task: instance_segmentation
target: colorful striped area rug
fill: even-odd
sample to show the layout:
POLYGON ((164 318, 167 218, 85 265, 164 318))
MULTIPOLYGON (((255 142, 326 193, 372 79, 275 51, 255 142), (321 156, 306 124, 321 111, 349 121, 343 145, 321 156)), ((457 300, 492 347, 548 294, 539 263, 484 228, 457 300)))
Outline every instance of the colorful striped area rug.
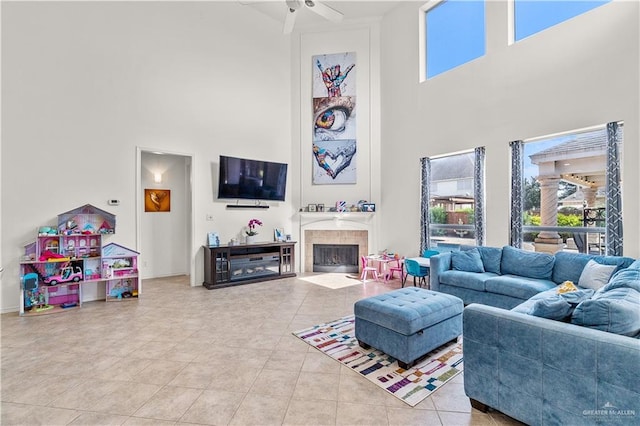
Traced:
POLYGON ((388 392, 411 406, 415 406, 458 374, 463 370, 462 345, 460 337, 458 342, 449 343, 431 352, 424 357, 409 370, 401 369, 394 358, 374 348, 364 349, 360 347, 355 336, 355 317, 351 315, 325 324, 318 325, 292 333, 297 337, 344 365, 349 367, 388 392))

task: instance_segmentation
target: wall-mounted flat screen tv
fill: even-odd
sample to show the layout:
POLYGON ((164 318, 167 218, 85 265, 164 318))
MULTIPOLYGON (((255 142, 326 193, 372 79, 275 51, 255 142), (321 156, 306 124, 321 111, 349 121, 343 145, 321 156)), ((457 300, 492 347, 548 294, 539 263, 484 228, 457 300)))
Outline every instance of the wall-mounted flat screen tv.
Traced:
POLYGON ((219 199, 243 199, 277 201, 285 201, 285 196, 287 169, 287 164, 225 156, 220 155, 218 194, 219 199))

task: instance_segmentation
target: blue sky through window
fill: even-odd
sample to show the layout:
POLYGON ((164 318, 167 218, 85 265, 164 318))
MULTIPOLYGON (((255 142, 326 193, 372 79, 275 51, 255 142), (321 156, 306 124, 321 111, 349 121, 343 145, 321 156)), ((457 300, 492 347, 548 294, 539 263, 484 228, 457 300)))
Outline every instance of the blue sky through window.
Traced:
POLYGON ((426 12, 426 67, 427 79, 482 56, 485 54, 485 0, 446 0, 426 12))
POLYGON ((514 12, 515 41, 523 40, 522 39, 593 9, 606 3, 610 2, 610 0, 592 0, 588 1, 574 0, 514 0, 514 12))

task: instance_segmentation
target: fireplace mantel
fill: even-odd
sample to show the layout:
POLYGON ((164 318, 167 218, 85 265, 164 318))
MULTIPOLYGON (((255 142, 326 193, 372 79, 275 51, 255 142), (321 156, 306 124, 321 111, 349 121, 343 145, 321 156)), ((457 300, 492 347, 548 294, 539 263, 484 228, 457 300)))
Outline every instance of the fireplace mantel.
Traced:
POLYGON ((300 212, 300 228, 301 272, 312 272, 312 248, 314 241, 307 241, 307 235, 321 236, 316 243, 347 243, 358 244, 360 248, 360 256, 368 254, 374 248, 375 234, 375 212, 300 212), (327 231, 325 236, 316 232, 306 233, 308 231, 327 231), (350 231, 366 231, 364 235, 360 232, 347 232, 350 231), (326 235, 332 235, 331 239, 327 240, 326 235), (335 237, 341 241, 331 241, 335 237))
POLYGON ((359 223, 364 223, 366 224, 371 222, 375 216, 375 212, 300 212, 300 219, 301 226, 303 226, 317 222, 328 221, 334 221, 336 222, 343 221, 359 223))

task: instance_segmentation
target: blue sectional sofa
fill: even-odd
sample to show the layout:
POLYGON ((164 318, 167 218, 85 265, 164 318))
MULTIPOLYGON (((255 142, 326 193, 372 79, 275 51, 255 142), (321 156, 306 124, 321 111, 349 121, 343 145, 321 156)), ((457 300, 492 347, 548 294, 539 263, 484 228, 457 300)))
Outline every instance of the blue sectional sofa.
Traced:
POLYGON ((528 300, 536 294, 549 290, 568 280, 577 284, 581 274, 588 261, 592 259, 599 263, 616 266, 620 269, 627 267, 635 260, 629 257, 607 256, 594 256, 580 253, 560 252, 555 255, 527 251, 508 246, 502 248, 488 247, 465 247, 460 251, 442 253, 430 258, 430 289, 460 297, 465 304, 478 303, 506 309, 510 309, 528 300))
POLYGON ((464 387, 473 407, 480 410, 495 409, 529 425, 594 425, 611 424, 640 425, 640 262, 626 257, 609 257, 560 252, 553 256, 521 251, 510 247, 496 248, 480 247, 467 254, 445 253, 431 259, 431 289, 459 296, 467 304, 463 313, 464 387), (566 280, 578 284, 572 291, 562 294, 566 280), (601 281, 588 279, 593 270, 601 281), (478 256, 482 262, 484 271, 480 272, 478 256), (599 278, 598 272, 607 272, 599 278))

